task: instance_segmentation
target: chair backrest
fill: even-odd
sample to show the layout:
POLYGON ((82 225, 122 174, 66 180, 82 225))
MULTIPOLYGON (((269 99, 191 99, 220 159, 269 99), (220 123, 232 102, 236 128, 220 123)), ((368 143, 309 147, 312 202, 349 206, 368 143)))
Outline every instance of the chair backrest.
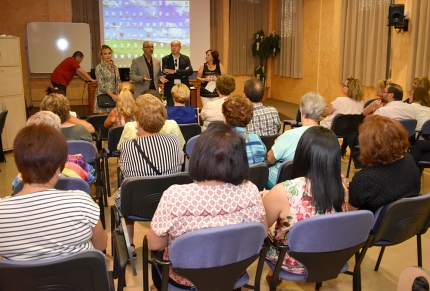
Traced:
POLYGON ((386 241, 394 244, 402 242, 414 236, 421 231, 430 213, 430 193, 418 196, 417 197, 405 198, 392 202, 378 209, 375 213, 375 219, 373 229, 375 236, 372 245, 380 241, 386 241))
POLYGON ((364 106, 362 107, 365 108, 370 105, 370 104, 376 100, 378 99, 376 98, 372 98, 374 99, 371 99, 365 102, 364 106))
MULTIPOLYGON (((91 194, 90 187, 88 183, 82 179, 81 178, 71 177, 60 177, 58 181, 55 186, 55 189, 60 190, 80 190, 85 192, 89 194, 91 194)), ((23 181, 21 181, 14 187, 14 191, 13 194, 15 194, 21 191, 24 185, 23 181)))
POLYGON ((192 152, 197 140, 198 139, 200 135, 196 135, 196 136, 191 137, 188 141, 185 146, 185 151, 188 157, 191 157, 192 152))
POLYGON ((0 135, 1 135, 4 128, 5 124, 6 117, 8 113, 8 110, 2 110, 0 113, 0 135))
POLYGON ((92 163, 96 160, 97 156, 97 150, 93 144, 89 142, 81 140, 69 140, 71 141, 67 141, 68 147, 68 154, 70 155, 81 154, 83 157, 86 163, 92 163))
POLYGON ((206 286, 210 286, 212 290, 232 290, 238 278, 244 273, 246 269, 255 259, 259 254, 266 232, 262 223, 249 222, 237 224, 203 229, 189 232, 180 236, 174 240, 169 248, 169 256, 172 263, 173 270, 191 280, 198 290, 209 290, 206 286))
POLYGON ((104 123, 108 116, 108 114, 102 114, 98 115, 91 115, 87 117, 86 121, 92 125, 94 126, 95 131, 100 133, 100 136, 102 140, 107 140, 108 136, 108 128, 107 130, 104 126, 104 123))
POLYGON ((199 124, 197 123, 193 123, 189 124, 179 124, 179 127, 186 143, 189 139, 193 137, 201 134, 201 128, 199 124))
POLYGON ((121 137, 124 127, 123 125, 119 126, 115 126, 110 128, 108 134, 108 142, 107 147, 110 152, 115 152, 117 151, 117 147, 121 137))
POLYGON ((360 124, 363 120, 365 115, 361 114, 339 114, 334 117, 332 122, 331 129, 338 137, 345 137, 353 133, 358 132, 358 128, 360 124))
POLYGON ((420 279, 423 285, 427 284, 427 287, 430 283, 430 272, 422 268, 418 267, 408 267, 400 274, 397 289, 397 291, 414 290, 426 290, 425 288, 421 289, 417 288, 412 290, 412 286, 415 284, 413 283, 417 284, 418 283, 414 282, 418 277, 422 277, 420 279), (427 281, 427 283, 424 282, 427 281))
POLYGON ((261 191, 266 187, 268 180, 269 170, 267 166, 264 162, 263 162, 255 164, 249 166, 249 180, 258 187, 259 191, 261 191))
POLYGON ((192 180, 186 172, 181 172, 176 174, 144 177, 139 177, 129 178, 124 181, 121 186, 121 212, 124 217, 132 219, 131 216, 135 216, 137 218, 144 218, 150 220, 153 216, 163 193, 166 190, 172 185, 177 184, 188 184, 193 182, 192 180))
POLYGON ((301 115, 300 106, 299 106, 296 113, 296 122, 299 123, 301 122, 301 115))
POLYGON ((421 136, 425 139, 429 139, 430 137, 430 119, 428 120, 422 125, 421 132, 421 136))
POLYGON ((288 236, 289 254, 296 259, 305 265, 307 272, 307 282, 320 282, 336 278, 343 267, 347 262, 366 242, 369 236, 373 221, 373 213, 366 210, 359 210, 359 211, 328 214, 315 216, 299 221, 292 227, 288 236))
POLYGON ((262 136, 260 137, 262 141, 265 145, 266 146, 266 150, 269 151, 272 147, 275 141, 280 135, 281 134, 274 134, 276 135, 266 136, 262 136))
POLYGON ((414 136, 415 132, 415 129, 417 124, 417 120, 415 119, 400 119, 402 120, 398 120, 404 127, 406 130, 408 134, 408 137, 414 136))
POLYGON ((293 160, 288 160, 290 161, 286 161, 282 162, 278 170, 278 173, 276 183, 277 184, 287 180, 290 180, 292 177, 292 172, 293 160))
POLYGON ((54 291, 65 290, 75 291, 82 290, 88 290, 99 291, 114 290, 113 283, 109 277, 107 270, 105 255, 99 251, 95 250, 89 250, 66 256, 57 257, 52 259, 32 261, 16 261, 0 260, 0 290, 5 291, 50 290, 54 291))

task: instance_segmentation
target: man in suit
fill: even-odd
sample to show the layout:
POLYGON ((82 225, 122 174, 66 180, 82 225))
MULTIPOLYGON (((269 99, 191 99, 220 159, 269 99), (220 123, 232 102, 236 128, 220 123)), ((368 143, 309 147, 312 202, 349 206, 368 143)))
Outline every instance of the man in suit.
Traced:
POLYGON ((181 44, 179 40, 175 40, 171 42, 171 55, 165 56, 162 60, 162 64, 163 72, 168 81, 164 85, 164 95, 167 101, 167 106, 174 106, 173 100, 171 95, 171 91, 172 87, 176 84, 182 83, 190 87, 190 85, 188 77, 193 74, 193 71, 189 57, 184 55, 180 54, 181 44))
POLYGON ((130 70, 130 79, 135 82, 134 85, 134 97, 137 98, 141 93, 143 91, 147 89, 152 89, 158 91, 158 81, 164 83, 168 80, 163 76, 161 69, 161 64, 159 59, 152 57, 154 49, 153 43, 149 41, 144 41, 142 49, 144 53, 142 56, 132 60, 132 64, 130 70))

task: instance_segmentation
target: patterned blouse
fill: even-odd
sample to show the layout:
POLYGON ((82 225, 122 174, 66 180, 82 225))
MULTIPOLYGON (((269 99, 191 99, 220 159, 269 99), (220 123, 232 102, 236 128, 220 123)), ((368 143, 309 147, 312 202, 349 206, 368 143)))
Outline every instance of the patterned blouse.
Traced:
MULTIPOLYGON (((305 177, 301 177, 283 182, 284 189, 289 201, 290 207, 290 212, 288 216, 284 218, 279 218, 273 225, 269 227, 269 232, 277 243, 287 245, 288 243, 288 237, 289 231, 293 225, 299 221, 316 215, 320 215, 319 213, 315 213, 315 209, 312 205, 312 197, 310 191, 310 186, 305 177)), ((289 272, 297 274, 305 274, 304 266, 300 262, 289 256, 287 251, 282 267, 282 269, 289 272)), ((277 263, 279 254, 275 248, 271 247, 267 253, 266 258, 275 265, 277 263)), ((345 178, 342 175, 342 179, 345 190, 345 196, 342 208, 343 212, 347 212, 348 198, 348 191, 345 178)), ((335 213, 335 209, 331 208, 325 214, 335 213)))
POLYGON ((128 122, 134 121, 134 120, 133 116, 126 116, 119 114, 117 108, 115 108, 111 111, 114 111, 115 117, 114 125, 112 126, 117 126, 124 125, 128 122))
POLYGON ((105 94, 109 89, 115 96, 118 92, 118 89, 121 84, 121 82, 118 68, 116 65, 112 65, 110 68, 103 60, 96 68, 95 72, 98 85, 95 93, 94 104, 94 112, 97 113, 110 112, 113 108, 99 108, 97 101, 97 96, 101 94, 105 94))

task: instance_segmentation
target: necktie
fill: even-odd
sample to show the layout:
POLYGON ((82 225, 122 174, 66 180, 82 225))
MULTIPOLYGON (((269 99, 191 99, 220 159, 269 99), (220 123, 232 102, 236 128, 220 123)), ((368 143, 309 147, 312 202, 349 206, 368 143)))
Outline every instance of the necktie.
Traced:
POLYGON ((175 69, 178 69, 177 59, 175 59, 175 69))

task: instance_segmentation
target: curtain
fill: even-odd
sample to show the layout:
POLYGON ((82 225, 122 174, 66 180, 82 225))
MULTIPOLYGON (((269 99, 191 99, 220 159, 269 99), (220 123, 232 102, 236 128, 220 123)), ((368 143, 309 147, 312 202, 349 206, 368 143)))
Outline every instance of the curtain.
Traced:
POLYGON ((388 15, 390 0, 349 0, 347 1, 342 1, 341 24, 340 61, 339 82, 343 82, 350 76, 357 78, 361 81, 362 85, 369 86, 374 86, 379 79, 384 79, 386 74, 388 35, 389 29, 388 25, 388 15))
POLYGON ((278 0, 277 5, 277 32, 281 38, 281 49, 279 55, 275 60, 275 75, 296 78, 302 78, 302 55, 303 33, 303 0, 278 0))
POLYGON ((411 83, 415 77, 430 77, 430 38, 428 30, 430 26, 430 2, 427 0, 414 0, 412 10, 410 28, 410 40, 409 45, 406 90, 412 90, 411 83))
POLYGON ((269 32, 268 33, 269 0, 230 0, 230 15, 229 21, 230 25, 229 30, 229 49, 228 72, 233 75, 253 75, 255 67, 258 65, 258 58, 253 58, 251 46, 253 42, 253 34, 262 29, 267 36, 269 32))
POLYGON ((88 23, 90 27, 91 38, 92 50, 92 68, 95 68, 100 61, 99 56, 99 52, 101 48, 100 30, 99 11, 99 0, 71 0, 72 6, 72 22, 77 23, 88 23))
POLYGON ((219 53, 221 62, 225 61, 223 57, 224 57, 223 42, 223 1, 217 0, 210 0, 210 48, 218 51, 219 53))

